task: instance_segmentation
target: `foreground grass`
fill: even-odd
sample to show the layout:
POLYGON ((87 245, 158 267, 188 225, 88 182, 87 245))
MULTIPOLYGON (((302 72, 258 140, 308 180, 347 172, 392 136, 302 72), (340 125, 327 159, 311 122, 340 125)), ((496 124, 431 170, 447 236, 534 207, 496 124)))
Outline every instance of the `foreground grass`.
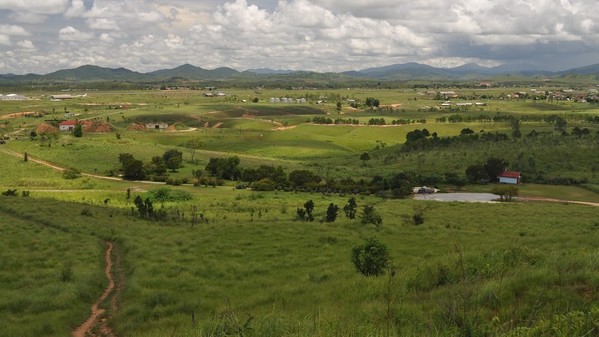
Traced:
MULTIPOLYGON (((40 232, 35 238, 44 242, 85 243, 94 247, 91 259, 77 250, 62 250, 54 247, 64 260, 73 261, 75 276, 83 272, 79 268, 88 268, 91 274, 101 272, 98 237, 115 241, 122 247, 127 273, 126 287, 112 325, 120 336, 219 336, 234 335, 255 336, 373 336, 390 334, 410 336, 508 335, 517 331, 546 331, 561 322, 570 329, 560 334, 539 334, 560 336, 581 335, 577 329, 596 332, 599 280, 596 270, 599 266, 596 208, 574 205, 523 203, 494 204, 430 203, 359 198, 358 205, 373 204, 381 213, 385 222, 381 230, 339 217, 335 224, 291 222, 295 208, 310 198, 316 203, 316 216, 319 220, 330 201, 343 206, 346 198, 304 194, 253 193, 236 195, 231 200, 222 189, 221 194, 194 200, 196 205, 211 212, 210 222, 194 225, 170 220, 162 224, 139 221, 125 210, 28 198, 2 198, 0 213, 13 236, 33 237, 44 223, 64 230, 40 232), (372 235, 389 245, 395 277, 365 278, 354 271, 349 258, 351 248, 372 235), (423 209, 425 224, 416 227, 409 220, 412 214, 423 209), (30 220, 20 220, 23 214, 30 214, 30 220)), ((14 309, 16 287, 3 306, 2 324, 16 332, 25 323, 4 318, 17 313, 35 320, 40 313, 27 307, 14 309)), ((15 263, 25 265, 35 254, 24 250, 10 258, 15 263)), ((42 282, 31 285, 46 302, 54 298, 42 282)), ((64 314, 53 329, 66 325, 84 314, 64 314)), ((2 271, 4 283, 9 282, 7 276, 19 268, 12 266, 2 271)), ((31 277, 36 271, 27 268, 22 277, 31 277)), ((92 290, 84 302, 93 303, 92 290)), ((27 241, 16 245, 25 249, 27 241)))

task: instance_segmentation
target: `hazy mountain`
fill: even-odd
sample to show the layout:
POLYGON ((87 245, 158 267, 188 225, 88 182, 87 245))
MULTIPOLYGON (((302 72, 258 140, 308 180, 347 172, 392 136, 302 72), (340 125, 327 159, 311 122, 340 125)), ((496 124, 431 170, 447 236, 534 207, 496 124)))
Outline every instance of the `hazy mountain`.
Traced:
POLYGON ((170 69, 158 70, 147 74, 157 78, 166 79, 176 77, 191 79, 226 79, 239 74, 238 71, 227 67, 223 67, 210 70, 205 69, 188 64, 185 64, 178 67, 170 69))
POLYGON ((560 75, 575 74, 582 75, 586 75, 599 74, 599 64, 593 64, 595 65, 591 65, 567 70, 557 73, 560 75))
POLYGON ((40 76, 40 79, 51 80, 87 81, 132 81, 144 79, 146 75, 123 68, 111 69, 113 68, 106 68, 90 65, 85 65, 74 69, 61 70, 48 74, 40 76))
POLYGON ((61 70, 44 75, 29 74, 25 75, 0 74, 0 82, 4 84, 14 84, 36 82, 71 82, 75 81, 98 82, 111 81, 134 82, 158 82, 174 78, 181 78, 193 80, 227 80, 235 78, 242 79, 263 79, 271 82, 300 80, 314 81, 321 84, 328 80, 335 81, 351 81, 356 82, 366 80, 459 80, 489 79, 493 77, 506 75, 558 77, 570 74, 581 75, 599 74, 599 64, 591 65, 559 72, 544 71, 537 66, 528 64, 511 64, 492 67, 486 67, 471 63, 452 68, 439 68, 412 62, 413 63, 398 64, 337 73, 321 73, 301 71, 281 70, 275 70, 267 68, 249 69, 242 72, 227 67, 223 67, 210 70, 186 64, 170 69, 164 69, 146 73, 141 73, 122 68, 113 69, 90 65, 85 65, 77 68, 61 70))
POLYGON ((255 73, 253 74, 264 75, 271 75, 288 74, 296 72, 297 71, 291 70, 278 70, 267 68, 260 68, 256 69, 248 69, 243 72, 255 73))

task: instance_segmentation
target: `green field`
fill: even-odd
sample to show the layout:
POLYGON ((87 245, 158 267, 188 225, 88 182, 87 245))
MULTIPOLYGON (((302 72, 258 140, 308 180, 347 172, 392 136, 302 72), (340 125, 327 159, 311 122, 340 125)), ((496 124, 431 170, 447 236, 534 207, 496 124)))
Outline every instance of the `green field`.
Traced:
POLYGON ((82 323, 108 283, 104 275, 104 251, 108 242, 115 245, 113 257, 117 289, 102 304, 107 324, 117 336, 151 337, 166 336, 593 336, 599 334, 599 261, 597 206, 574 204, 570 201, 599 203, 599 125, 590 119, 599 116, 599 106, 581 102, 505 98, 526 88, 454 89, 463 96, 454 102, 486 102, 486 106, 436 109, 443 101, 422 89, 269 90, 229 89, 226 97, 205 97, 198 90, 93 91, 83 98, 58 102, 49 101, 50 92, 30 94, 38 100, 0 103, 0 131, 6 143, 0 145, 0 192, 16 190, 16 196, 0 196, 1 261, 0 280, 0 336, 65 336, 82 323), (447 191, 490 192, 498 185, 462 183, 467 166, 484 163, 491 157, 504 159, 507 169, 522 172, 525 183, 517 187, 520 197, 557 199, 561 202, 520 201, 501 203, 428 202, 395 197, 397 179, 412 187, 425 184, 447 191), (143 201, 163 186, 160 182, 119 180, 119 154, 130 153, 149 170, 151 160, 173 148, 182 152, 182 166, 164 175, 186 183, 166 188, 189 197, 182 201, 153 201, 153 209, 162 216, 153 220, 141 219, 136 197, 143 201), (308 170, 320 178, 318 182, 299 187, 289 181, 267 193, 244 188, 258 182, 223 177, 219 184, 200 183, 212 158, 238 157, 240 172, 280 166, 287 179, 292 172, 308 170), (351 249, 373 236, 388 246, 392 264, 383 277, 365 277, 358 273, 351 262, 351 249), (104 133, 33 133, 42 122, 56 125, 69 112, 77 118, 111 123, 112 131, 104 133), (383 218, 381 227, 346 218, 341 210, 335 222, 324 222, 330 202, 342 208, 353 195, 360 208, 373 205, 383 218), (421 147, 408 147, 407 134, 425 128, 439 138, 428 137, 421 147), (295 220, 298 211, 310 199, 315 205, 313 222, 295 220), (60 170, 34 162, 38 160, 90 174, 67 180, 60 170), (132 123, 168 122, 169 130, 131 130, 132 123), (359 125, 315 124, 313 118, 358 119, 359 125), (304 104, 270 103, 270 97, 308 98, 304 104), (381 99, 379 110, 364 106, 367 97, 381 99), (519 120, 520 137, 513 137, 514 120, 519 120), (36 118, 17 115, 24 112, 40 113, 36 118), (506 134, 489 142, 484 135, 506 134), (386 125, 367 125, 383 118, 386 125), (348 99, 360 103, 358 108, 350 107, 348 99), (559 129, 557 116, 567 124, 559 129), (424 223, 414 224, 417 213, 424 223), (473 135, 459 135, 468 128, 473 135))

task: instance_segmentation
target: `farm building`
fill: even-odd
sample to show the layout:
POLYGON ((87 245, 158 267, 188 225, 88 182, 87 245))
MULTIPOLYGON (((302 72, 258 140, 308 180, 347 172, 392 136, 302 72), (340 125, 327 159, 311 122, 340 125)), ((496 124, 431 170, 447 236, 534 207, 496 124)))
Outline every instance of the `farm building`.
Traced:
POLYGON ((153 129, 160 130, 167 129, 169 126, 169 124, 161 122, 152 122, 154 123, 149 123, 145 124, 147 130, 148 129, 153 129))
POLYGON ((59 130, 62 131, 73 131, 75 127, 75 125, 79 124, 82 125, 82 128, 85 128, 91 124, 90 122, 86 121, 71 120, 67 120, 60 123, 59 124, 59 130))
POLYGON ((4 95, 0 94, 0 100, 5 101, 16 101, 25 100, 26 98, 25 96, 16 94, 12 94, 4 95))
POLYGON ((521 174, 520 172, 512 171, 504 171, 498 176, 499 182, 499 183, 510 184, 519 184, 521 181, 521 174))

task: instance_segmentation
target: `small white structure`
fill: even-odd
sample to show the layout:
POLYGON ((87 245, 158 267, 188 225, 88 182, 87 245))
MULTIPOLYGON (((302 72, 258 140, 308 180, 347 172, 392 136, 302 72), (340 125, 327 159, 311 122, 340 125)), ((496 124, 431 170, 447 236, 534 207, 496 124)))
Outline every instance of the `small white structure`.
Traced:
POLYGON ((521 174, 520 172, 512 171, 503 171, 498 177, 499 183, 508 184, 520 184, 521 180, 521 174))
POLYGON ((26 100, 26 97, 22 95, 15 94, 1 95, 0 93, 0 100, 5 101, 15 101, 26 100))
POLYGON ((152 123, 148 123, 145 125, 147 129, 152 129, 159 130, 166 129, 170 126, 166 123, 160 122, 156 122, 152 123))

